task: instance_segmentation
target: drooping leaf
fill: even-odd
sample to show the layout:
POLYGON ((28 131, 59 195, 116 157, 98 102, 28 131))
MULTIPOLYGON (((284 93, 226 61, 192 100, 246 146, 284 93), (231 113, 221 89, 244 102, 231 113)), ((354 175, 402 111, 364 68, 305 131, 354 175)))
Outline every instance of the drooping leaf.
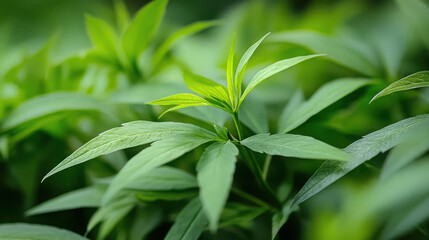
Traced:
POLYGON ((93 98, 82 94, 70 92, 54 92, 32 98, 24 102, 9 114, 4 120, 1 126, 2 131, 8 130, 26 122, 51 114, 68 111, 96 111, 101 112, 115 119, 115 117, 111 110, 105 105, 93 98))
POLYGON ((260 39, 250 47, 247 50, 243 55, 237 67, 235 74, 235 89, 239 99, 241 96, 241 87, 244 74, 248 62, 251 57, 255 51, 261 43, 270 33, 267 33, 260 39))
POLYGON ((380 178, 383 179, 393 174, 414 160, 418 157, 426 152, 429 148, 429 141, 427 140, 429 133, 429 125, 421 125, 413 130, 413 132, 410 132, 408 137, 404 139, 402 143, 397 146, 391 151, 386 159, 382 169, 380 178))
POLYGON ((84 240, 87 239, 67 230, 61 229, 54 227, 35 224, 19 223, 12 223, 8 224, 0 224, 0 239, 9 240, 16 240, 20 239, 31 240, 84 240))
POLYGON ((129 189, 141 191, 157 191, 180 190, 194 188, 198 187, 195 177, 188 173, 182 170, 166 166, 161 166, 163 167, 156 168, 137 179, 129 184, 126 188, 129 189))
POLYGON ((290 214, 298 209, 298 208, 296 205, 293 209, 292 206, 292 201, 287 201, 283 206, 283 207, 280 212, 275 213, 272 218, 272 226, 271 239, 274 240, 276 237, 278 233, 281 228, 286 222, 289 217, 290 214))
POLYGON ((225 104, 229 103, 228 93, 226 88, 218 83, 202 76, 185 71, 183 76, 186 84, 191 90, 198 94, 204 97, 218 101, 224 102, 225 104))
POLYGON ((429 71, 422 71, 410 75, 399 80, 395 82, 394 82, 384 89, 375 96, 373 98, 370 102, 371 102, 379 98, 396 92, 423 87, 428 87, 429 85, 429 71))
POLYGON ((47 174, 43 179, 44 179, 58 172, 68 168, 87 161, 96 157, 126 148, 128 148, 144 144, 159 140, 176 135, 186 133, 200 133, 211 134, 211 133, 197 126, 189 124, 165 122, 134 121, 136 122, 125 123, 122 127, 114 128, 102 133, 97 137, 93 139, 78 149, 65 159, 47 174))
POLYGON ((287 116, 283 113, 282 116, 281 121, 279 121, 279 132, 284 133, 288 132, 294 129, 299 126, 310 118, 324 109, 335 102, 359 88, 369 83, 369 81, 365 79, 360 79, 344 78, 346 79, 341 79, 330 82, 324 85, 319 89, 316 92, 309 100, 301 104, 294 109, 289 112, 287 116))
POLYGON ((343 151, 311 137, 299 135, 285 134, 276 134, 272 135, 266 134, 257 134, 241 141, 241 144, 257 152, 270 154, 271 155, 279 155, 287 157, 305 158, 314 159, 325 159, 343 161, 350 160, 350 155, 343 151))
POLYGON ((310 198, 337 180, 366 161, 374 157, 380 153, 388 150, 401 142, 404 137, 406 137, 408 133, 421 124, 429 124, 429 115, 425 114, 403 120, 388 126, 365 136, 361 139, 349 145, 345 150, 346 151, 353 155, 353 160, 346 162, 340 162, 326 161, 312 176, 294 198, 293 205, 297 205, 310 198))
POLYGON ((322 53, 327 54, 327 58, 331 59, 337 63, 364 74, 368 76, 378 76, 378 70, 375 64, 362 54, 355 48, 338 39, 325 36, 315 32, 305 31, 290 31, 286 32, 273 34, 270 38, 271 41, 280 42, 287 42, 301 45, 317 53, 322 53))
POLYGON ((236 36, 234 33, 234 36, 230 50, 228 57, 227 64, 227 69, 226 73, 227 85, 228 95, 230 100, 231 106, 235 106, 237 100, 234 83, 234 62, 235 48, 236 36))
POLYGON ((236 157, 238 154, 238 150, 236 146, 229 141, 227 142, 222 142, 214 143, 205 150, 197 166, 197 174, 198 184, 200 188, 200 198, 210 223, 210 228, 213 232, 217 229, 219 218, 228 196, 232 183, 235 170, 236 157))
POLYGON ((202 131, 198 133, 176 135, 153 143, 151 146, 143 150, 128 161, 127 163, 115 177, 109 186, 107 191, 103 199, 103 203, 107 203, 115 196, 117 192, 124 188, 143 175, 155 168, 165 164, 179 157, 197 147, 205 143, 216 139, 213 134, 202 131))
POLYGON ((263 102, 256 99, 251 96, 248 96, 246 101, 242 103, 242 104, 239 110, 239 119, 249 128, 256 133, 267 133, 269 128, 268 123, 268 117, 266 108, 263 102))
POLYGON ((244 91, 243 94, 240 99, 240 102, 242 102, 249 92, 255 87, 263 81, 273 75, 277 73, 293 66, 299 63, 304 61, 315 57, 324 56, 324 54, 315 54, 317 55, 300 56, 288 59, 285 59, 277 62, 259 71, 252 79, 244 91))
POLYGON ((160 47, 158 47, 152 58, 152 68, 156 68, 160 62, 161 62, 165 55, 175 43, 188 36, 203 30, 209 28, 218 24, 218 21, 206 21, 202 22, 197 22, 183 28, 177 31, 170 36, 164 41, 160 47))
POLYGON ((205 215, 199 198, 196 198, 188 204, 185 207, 179 214, 176 219, 174 224, 170 229, 165 238, 165 240, 197 240, 201 234, 204 230, 208 223, 208 221, 205 215))
POLYGON ((118 42, 118 38, 113 28, 107 23, 103 20, 90 15, 86 15, 86 26, 88 34, 94 47, 112 60, 115 60, 117 56, 118 42))
POLYGON ((69 192, 47 201, 43 203, 32 208, 26 212, 26 215, 29 216, 59 211, 81 208, 94 207, 99 206, 104 192, 103 189, 95 187, 89 187, 80 189, 69 192))
POLYGON ((122 38, 122 46, 125 53, 131 61, 136 61, 136 59, 147 47, 149 43, 156 31, 162 19, 168 0, 154 0, 146 5, 140 10, 138 12, 125 32, 122 38))
POLYGON ((428 50, 429 50, 429 33, 427 30, 427 24, 429 21, 429 8, 427 2, 420 0, 397 0, 396 2, 401 10, 403 11, 407 18, 419 32, 422 40, 428 50))

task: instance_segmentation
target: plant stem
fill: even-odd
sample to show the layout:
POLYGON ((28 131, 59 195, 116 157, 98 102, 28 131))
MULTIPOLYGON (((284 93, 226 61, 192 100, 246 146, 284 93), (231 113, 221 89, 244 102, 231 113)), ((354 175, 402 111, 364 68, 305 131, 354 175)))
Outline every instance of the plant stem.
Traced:
POLYGON ((242 197, 244 199, 248 200, 248 201, 256 204, 262 207, 269 209, 273 209, 273 207, 271 205, 256 197, 237 188, 232 187, 231 191, 238 196, 242 197))
POLYGON ((240 142, 242 139, 243 141, 243 132, 240 122, 238 118, 238 112, 234 111, 232 115, 235 126, 239 137, 240 142))
POLYGON ((268 174, 269 167, 272 159, 272 155, 267 155, 265 161, 263 171, 263 178, 265 182, 268 174))

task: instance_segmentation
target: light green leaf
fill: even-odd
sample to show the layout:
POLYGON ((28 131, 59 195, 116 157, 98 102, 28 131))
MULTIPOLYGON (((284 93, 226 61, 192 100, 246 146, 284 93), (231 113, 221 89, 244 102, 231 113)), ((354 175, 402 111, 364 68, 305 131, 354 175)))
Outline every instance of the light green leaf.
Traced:
POLYGON ((9 224, 0 224, 0 239, 9 240, 55 240, 84 240, 87 239, 67 230, 61 229, 54 227, 35 224, 19 223, 13 223, 9 224))
POLYGON ((373 63, 359 51, 359 50, 348 45, 343 41, 314 32, 306 31, 290 31, 286 32, 273 34, 270 38, 271 41, 278 42, 287 42, 301 45, 317 53, 322 53, 327 54, 327 57, 340 64, 364 74, 368 76, 378 76, 378 70, 374 63, 373 63))
POLYGON ((156 68, 160 62, 161 62, 165 55, 170 49, 172 46, 182 39, 188 36, 208 28, 216 25, 220 22, 216 21, 206 21, 202 22, 197 22, 183 28, 177 31, 167 38, 157 49, 152 58, 152 68, 156 68))
POLYGON ((43 203, 32 208, 26 212, 26 215, 29 216, 59 211, 81 208, 96 207, 100 205, 101 199, 104 193, 103 189, 95 187, 88 187, 86 188, 80 189, 69 192, 49 200, 43 203))
POLYGON ((129 189, 141 191, 157 191, 180 190, 194 188, 198 187, 195 177, 185 171, 170 167, 166 166, 163 166, 146 173, 145 175, 138 179, 130 183, 126 188, 129 189))
POLYGON ((316 194, 340 178, 366 161, 371 159, 380 153, 388 151, 391 148, 400 143, 407 134, 421 124, 429 124, 429 114, 425 114, 403 120, 388 126, 380 130, 376 131, 349 145, 345 150, 346 151, 353 155, 353 160, 346 162, 340 162, 326 161, 313 175, 295 197, 294 200, 293 205, 299 204, 316 194))
POLYGON ((399 80, 394 82, 384 89, 371 99, 370 103, 378 98, 397 92, 423 87, 428 87, 429 85, 429 71, 422 71, 410 75, 399 80))
POLYGON ((429 125, 423 125, 414 129, 413 132, 410 132, 408 138, 404 139, 402 143, 395 147, 389 154, 385 161, 384 165, 382 169, 380 178, 383 179, 393 174, 411 162, 424 153, 429 150, 429 141, 427 140, 429 135, 429 125))
POLYGON ((270 33, 267 33, 260 39, 250 47, 248 49, 243 55, 237 67, 235 74, 235 88, 236 92, 238 95, 238 97, 241 97, 241 87, 244 74, 248 62, 251 57, 255 51, 261 43, 270 33))
POLYGON ((114 6, 116 21, 118 28, 120 31, 120 33, 124 32, 126 28, 127 28, 130 21, 129 13, 125 4, 123 0, 114 0, 114 6))
POLYGON ((256 133, 267 133, 269 128, 268 123, 268 117, 266 108, 263 102, 257 99, 250 95, 245 102, 243 102, 239 110, 239 119, 249 128, 256 133))
POLYGON ((167 4, 168 0, 155 0, 145 5, 142 9, 138 11, 137 15, 126 30, 122 38, 122 45, 123 49, 130 60, 135 62, 137 58, 147 47, 149 43, 159 26, 164 14, 165 8, 167 4))
POLYGON ((270 154, 271 155, 279 155, 287 157, 305 158, 314 159, 325 159, 343 161, 350 160, 350 155, 343 151, 311 137, 299 135, 285 134, 276 134, 272 135, 266 134, 257 134, 241 141, 241 144, 257 152, 270 154))
POLYGON ((207 219, 202 208, 200 200, 196 198, 184 207, 185 208, 180 212, 173 225, 170 229, 165 238, 165 240, 197 240, 205 228, 208 223, 207 219))
POLYGON ((281 228, 286 222, 289 217, 290 214, 298 209, 298 207, 291 208, 292 206, 292 201, 289 201, 284 204, 282 209, 278 212, 273 215, 272 220, 272 232, 271 239, 274 240, 276 237, 278 233, 281 228))
POLYGON ((43 180, 56 173, 65 169, 87 161, 96 157, 126 148, 128 148, 144 144, 159 140, 176 135, 186 133, 202 133, 215 135, 197 126, 189 124, 164 122, 134 121, 136 122, 125 123, 122 127, 114 128, 102 133, 97 137, 93 139, 78 149, 59 164, 46 175, 43 180))
POLYGON ((106 54, 109 59, 114 60, 117 58, 118 38, 115 32, 111 26, 103 20, 87 14, 86 17, 86 28, 91 41, 95 48, 100 51, 102 55, 106 54))
POLYGON ((16 127, 21 124, 52 114, 61 112, 72 111, 96 111, 101 112, 113 118, 116 118, 110 109, 102 103, 88 96, 82 94, 70 92, 55 92, 35 97, 24 102, 10 113, 3 121, 1 127, 3 131, 16 127))
POLYGON ((228 94, 230 101, 232 107, 235 108, 235 105, 237 100, 236 93, 234 87, 234 56, 235 50, 236 34, 234 34, 234 36, 230 50, 228 57, 227 64, 227 71, 226 75, 227 81, 227 86, 228 94))
POLYGON ((317 55, 300 56, 288 59, 285 59, 277 62, 259 71, 252 79, 246 88, 243 94, 240 99, 240 103, 241 103, 249 92, 255 87, 263 81, 273 75, 277 73, 293 66, 301 62, 315 57, 324 56, 324 54, 315 54, 317 55))
POLYGON ((228 106, 229 100, 227 91, 225 87, 214 81, 199 75, 194 74, 190 72, 185 71, 183 76, 186 84, 191 90, 200 95, 207 98, 212 99, 219 102, 224 105, 228 106))
POLYGON ((301 90, 297 90, 291 97, 282 112, 279 118, 278 123, 278 132, 280 133, 284 133, 283 129, 285 129, 285 125, 286 121, 290 116, 305 100, 303 93, 301 90))
POLYGON ((427 24, 429 21, 429 7, 426 1, 420 0, 397 0, 396 2, 407 18, 414 26, 419 32, 424 44, 429 51, 429 33, 427 30, 427 24))
POLYGON ((147 104, 156 105, 206 105, 210 105, 210 103, 206 100, 196 95, 187 93, 180 93, 182 94, 177 94, 160 99, 150 102, 147 104))
POLYGON ((235 170, 236 157, 238 154, 238 150, 235 145, 228 141, 229 142, 222 142, 214 143, 207 148, 202 155, 197 166, 197 174, 198 184, 200 188, 200 198, 204 209, 210 222, 210 229, 214 232, 217 228, 220 215, 228 197, 232 183, 235 170))
POLYGON ((324 85, 316 91, 316 93, 307 101, 303 103, 298 106, 287 115, 283 114, 282 115, 281 121, 279 121, 279 128, 281 133, 285 133, 290 131, 301 125, 311 117, 318 113, 330 105, 347 95, 370 82, 368 80, 364 79, 344 78, 346 79, 341 79, 330 82, 324 85))
POLYGON ((205 131, 201 131, 198 133, 176 135, 153 143, 151 146, 143 150, 128 161, 127 163, 115 177, 111 183, 103 199, 103 203, 107 203, 114 197, 116 193, 147 173, 153 169, 172 161, 195 148, 207 142, 216 140, 216 136, 205 131))

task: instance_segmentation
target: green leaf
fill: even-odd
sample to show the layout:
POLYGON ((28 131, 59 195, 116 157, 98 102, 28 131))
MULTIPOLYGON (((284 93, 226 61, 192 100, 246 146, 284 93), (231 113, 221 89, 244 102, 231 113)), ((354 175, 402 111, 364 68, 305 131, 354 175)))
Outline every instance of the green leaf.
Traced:
POLYGON ((241 97, 241 87, 244 74, 248 62, 251 57, 255 51, 261 43, 270 33, 267 33, 260 39, 250 47, 248 49, 243 55, 237 67, 235 74, 235 86, 236 92, 238 95, 238 97, 241 97))
POLYGON ((229 99, 232 107, 235 108, 235 105, 237 100, 236 93, 234 87, 234 56, 235 50, 236 34, 234 34, 234 36, 230 50, 228 57, 227 64, 227 72, 226 76, 227 80, 227 87, 229 99))
POLYGON ((177 31, 167 38, 157 49, 152 58, 152 68, 156 68, 161 61, 172 46, 182 39, 188 36, 208 28, 216 25, 220 22, 216 21, 205 21, 203 22, 197 22, 183 28, 177 31))
POLYGON ((382 152, 386 152, 391 148, 400 143, 407 134, 421 124, 429 124, 429 114, 425 114, 403 120, 388 126, 380 130, 376 131, 349 145, 345 150, 346 151, 353 155, 353 160, 346 162, 340 162, 326 161, 312 176, 294 198, 293 205, 297 205, 316 194, 361 164, 382 152))
POLYGON ((45 176, 42 181, 48 177, 58 172, 68 168, 87 161, 96 157, 116 151, 148 143, 170 137, 176 135, 186 133, 202 133, 215 135, 197 126, 189 124, 164 122, 135 121, 135 122, 124 123, 122 127, 114 128, 102 133, 97 137, 93 139, 78 149, 60 163, 45 176))
POLYGON ((380 178, 383 179, 393 174, 429 150, 429 141, 426 140, 429 134, 429 125, 423 125, 414 129, 413 132, 410 132, 408 137, 391 151, 386 159, 382 169, 380 178))
POLYGON ((114 60, 117 58, 118 41, 119 41, 117 36, 115 32, 111 26, 103 20, 87 14, 86 17, 86 26, 88 34, 92 43, 96 49, 100 51, 103 55, 106 54, 109 59, 114 60))
POLYGON ((308 48, 317 53, 322 53, 327 54, 327 57, 340 64, 364 74, 368 76, 378 76, 378 70, 375 64, 373 63, 357 49, 350 46, 343 41, 314 32, 306 31, 289 31, 287 32, 273 34, 270 38, 271 41, 278 42, 287 42, 304 46, 304 47, 308 48))
POLYGON ((220 138, 224 140, 228 140, 229 139, 228 134, 228 129, 225 127, 215 124, 213 126, 216 132, 220 138))
POLYGON ((129 236, 127 240, 139 240, 146 239, 147 234, 148 234, 153 230, 162 222, 163 218, 163 213, 162 209, 158 206, 150 205, 139 205, 137 208, 136 213, 129 231, 130 232, 129 236))
POLYGON ((244 205, 245 204, 227 202, 223 211, 222 212, 220 220, 220 226, 223 227, 223 226, 238 225, 243 224, 243 222, 250 222, 260 215, 267 211, 267 210, 268 209, 259 207, 244 205))
POLYGON ((272 218, 272 226, 271 239, 274 240, 276 237, 278 233, 281 228, 286 222, 289 217, 290 214, 298 209, 298 207, 297 206, 293 208, 292 207, 292 201, 287 201, 283 206, 283 207, 280 212, 275 213, 272 218))
POLYGON ((200 198, 210 223, 210 229, 214 232, 217 228, 220 215, 228 197, 232 183, 235 170, 236 157, 238 154, 238 150, 235 145, 228 141, 229 142, 218 142, 211 145, 204 151, 197 166, 197 174, 198 184, 200 188, 200 198))
POLYGON ((266 134, 257 134, 241 141, 241 144, 257 152, 270 154, 271 155, 279 155, 287 157, 318 159, 325 159, 343 161, 350 160, 350 155, 343 151, 311 137, 298 135, 286 134, 276 134, 272 135, 266 134))
POLYGON ((19 223, 13 223, 9 224, 0 224, 0 239, 9 240, 16 240, 20 239, 24 240, 82 240, 87 239, 67 230, 61 229, 54 227, 35 224, 19 223))
POLYGON ((125 4, 123 0, 114 0, 114 6, 116 21, 118 28, 120 31, 120 33, 125 32, 123 31, 127 28, 130 21, 129 13, 125 4))
POLYGON ((199 193, 195 190, 177 190, 173 191, 143 191, 136 193, 136 198, 142 201, 146 202, 150 202, 159 200, 170 201, 175 201, 192 198, 197 196, 198 194, 199 193))
POLYGON ((143 150, 128 161, 127 163, 115 177, 111 183, 103 199, 103 203, 107 203, 114 197, 116 193, 147 173, 155 168, 165 164, 179 157, 197 147, 207 142, 216 140, 216 136, 206 131, 201 131, 198 133, 176 135, 153 143, 151 146, 143 150))
POLYGON ((147 104, 156 105, 206 105, 210 105, 210 103, 206 100, 196 95, 187 93, 180 93, 182 94, 177 94, 160 99, 150 102, 147 104))
POLYGON ((137 15, 126 30, 122 38, 122 45, 123 49, 130 60, 134 62, 137 58, 147 47, 150 41, 158 28, 163 17, 164 13, 168 0, 155 0, 146 5, 142 9, 138 11, 137 15))
POLYGON ((202 96, 207 98, 212 99, 225 105, 228 106, 229 100, 227 91, 225 87, 214 81, 199 75, 197 75, 187 71, 185 71, 183 76, 186 84, 192 91, 202 96))
POLYGON ((252 79, 246 88, 243 94, 240 99, 240 103, 241 103, 249 92, 255 87, 263 81, 273 75, 277 73, 293 66, 299 63, 304 61, 315 57, 324 56, 324 54, 315 54, 317 55, 300 56, 288 59, 285 59, 277 62, 259 71, 252 79))
POLYGON ((112 118, 116 118, 110 109, 102 103, 88 96, 82 94, 70 92, 54 92, 35 97, 24 102, 11 112, 3 121, 1 127, 3 131, 9 130, 19 125, 51 114, 69 111, 97 111, 105 114, 112 118))
POLYGON ((324 85, 316 91, 316 93, 307 101, 301 104, 294 109, 287 113, 283 113, 281 119, 279 122, 279 128, 281 133, 285 133, 291 131, 305 122, 311 117, 318 113, 330 105, 347 95, 361 87, 369 83, 369 81, 365 79, 361 79, 345 78, 346 79, 341 79, 330 82, 324 85))
POLYGON ((141 191, 157 191, 180 190, 194 188, 198 187, 195 177, 188 173, 182 170, 166 166, 163 166, 146 173, 145 175, 129 184, 126 188, 129 189, 141 191))
POLYGON ((285 107, 281 113, 281 114, 278 121, 278 132, 280 133, 284 133, 283 129, 285 129, 285 125, 286 121, 295 110, 296 109, 302 104, 303 104, 305 100, 303 92, 301 90, 297 90, 291 97, 285 107))
POLYGON ((429 71, 422 71, 410 75, 399 80, 394 82, 380 92, 371 99, 370 103, 378 98, 397 92, 412 89, 423 87, 428 87, 429 85, 429 71))
POLYGON ((203 211, 200 200, 196 198, 184 207, 185 208, 180 212, 173 225, 170 229, 165 238, 165 240, 197 240, 205 228, 208 223, 208 221, 203 211))
POLYGON ((396 2, 407 18, 419 32, 422 40, 428 50, 429 50, 429 33, 427 30, 427 24, 429 21, 429 8, 427 2, 420 0, 397 0, 396 2))
POLYGON ((43 203, 32 208, 26 212, 26 215, 29 216, 59 211, 81 208, 96 207, 100 206, 101 199, 104 193, 102 189, 95 187, 88 187, 86 188, 80 189, 69 192, 49 200, 43 203))
POLYGON ((192 107, 185 108, 178 110, 179 113, 184 114, 189 116, 206 122, 210 124, 214 123, 222 127, 225 123, 230 117, 228 113, 216 107, 210 106, 190 106, 192 107))
POLYGON ((255 133, 266 133, 269 131, 267 111, 264 102, 257 99, 252 96, 246 98, 248 99, 241 105, 239 111, 239 119, 248 127, 255 133))

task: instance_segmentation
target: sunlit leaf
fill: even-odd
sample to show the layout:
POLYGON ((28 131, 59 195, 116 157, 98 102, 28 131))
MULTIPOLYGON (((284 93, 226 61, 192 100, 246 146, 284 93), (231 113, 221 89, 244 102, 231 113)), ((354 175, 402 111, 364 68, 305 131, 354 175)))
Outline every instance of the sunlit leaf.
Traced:
POLYGON ((143 150, 128 161, 127 163, 115 177, 109 186, 107 191, 103 199, 103 203, 108 203, 116 194, 116 193, 130 184, 137 179, 153 169, 172 161, 195 148, 205 143, 216 139, 213 134, 202 131, 198 133, 176 135, 153 143, 151 146, 143 150))
POLYGON ((346 79, 341 79, 330 82, 324 85, 316 91, 316 93, 307 101, 299 105, 288 113, 288 115, 282 114, 281 122, 279 120, 279 132, 285 133, 290 131, 301 125, 311 117, 318 113, 330 105, 359 88, 369 83, 369 81, 365 79, 360 79, 344 78, 346 79))
POLYGON ((197 174, 198 184, 200 188, 200 198, 210 223, 210 229, 214 232, 217 228, 220 215, 225 204, 232 184, 235 167, 236 157, 238 154, 238 150, 236 146, 229 141, 227 142, 222 142, 214 143, 207 148, 206 149, 201 157, 197 166, 197 174))
POLYGON ((19 239, 32 240, 84 240, 87 239, 67 230, 61 229, 54 227, 35 224, 19 223, 12 223, 10 224, 0 224, 0 239, 11 240, 19 239))
POLYGON ((223 102, 228 105, 229 101, 228 94, 225 87, 214 81, 199 75, 194 74, 190 72, 184 71, 184 79, 186 84, 191 90, 200 95, 204 97, 213 99, 214 100, 223 102))
POLYGON ((95 187, 88 187, 81 189, 72 191, 59 196, 49 200, 28 210, 26 213, 28 216, 59 211, 81 208, 96 207, 100 205, 101 199, 104 193, 103 189, 95 187))
POLYGON ((271 155, 279 155, 287 157, 305 158, 314 159, 324 159, 344 161, 350 160, 350 155, 341 150, 308 136, 285 134, 276 134, 272 135, 268 134, 257 134, 241 141, 241 144, 257 152, 270 154, 271 155))
POLYGON ((244 91, 243 94, 240 99, 240 102, 242 102, 249 92, 255 87, 263 81, 273 75, 277 73, 293 66, 299 63, 304 61, 315 57, 324 56, 323 54, 317 54, 315 55, 301 56, 288 59, 285 59, 277 62, 259 71, 252 79, 244 91))
POLYGON ((165 240, 197 240, 205 228, 208 223, 208 221, 204 213, 200 200, 197 197, 188 204, 185 207, 179 214, 176 219, 174 224, 170 229, 165 238, 165 240))
POLYGON ((200 133, 211 134, 211 133, 199 127, 189 124, 163 122, 165 123, 144 121, 134 121, 136 122, 125 123, 122 127, 114 128, 102 133, 97 137, 93 139, 78 149, 59 164, 46 175, 44 179, 58 172, 68 168, 87 161, 96 157, 126 148, 128 148, 144 144, 159 140, 172 136, 185 133, 200 133))
POLYGON ((423 87, 428 87, 429 85, 429 71, 422 71, 410 75, 399 80, 395 82, 394 82, 384 89, 375 96, 372 98, 371 102, 379 98, 396 92, 423 87))
POLYGON ((299 204, 316 194, 340 178, 366 161, 374 157, 380 153, 388 151, 388 150, 401 142, 402 140, 408 133, 421 124, 429 124, 429 115, 425 114, 403 120, 388 126, 365 136, 361 139, 349 145, 345 150, 353 156, 353 160, 346 162, 340 162, 326 161, 312 176, 294 198, 293 205, 299 204))
POLYGON ((235 106, 237 99, 234 84, 234 62, 235 48, 236 36, 234 33, 234 36, 230 50, 228 57, 227 64, 227 73, 226 71, 227 85, 228 95, 230 100, 231 106, 235 106))

